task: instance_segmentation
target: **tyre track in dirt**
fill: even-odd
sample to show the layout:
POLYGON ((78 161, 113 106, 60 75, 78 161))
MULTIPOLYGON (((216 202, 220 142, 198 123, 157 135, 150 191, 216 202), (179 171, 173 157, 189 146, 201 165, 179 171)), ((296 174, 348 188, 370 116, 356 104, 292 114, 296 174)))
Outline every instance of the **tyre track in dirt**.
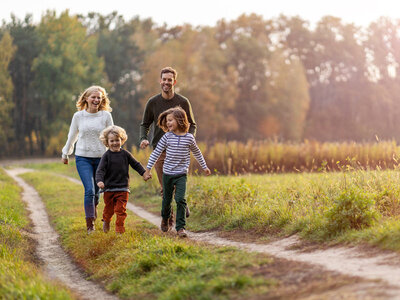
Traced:
MULTIPOLYGON (((384 287, 388 299, 400 299, 400 259, 400 255, 396 253, 382 254, 380 253, 371 255, 367 253, 359 247, 334 247, 326 249, 321 249, 305 252, 300 245, 300 240, 295 236, 284 238, 271 243, 265 244, 248 243, 235 241, 219 237, 217 232, 212 232, 196 233, 188 231, 188 238, 199 241, 218 246, 224 246, 235 247, 247 251, 266 254, 281 258, 320 266, 329 271, 333 271, 346 275, 358 277, 371 280, 377 280, 389 285, 384 287)), ((161 221, 161 217, 155 215, 138 206, 128 202, 127 208, 138 216, 159 227, 161 221)), ((78 180, 64 175, 56 174, 78 184, 82 183, 78 180)))
POLYGON ((22 179, 18 175, 28 172, 35 171, 30 169, 17 168, 15 169, 5 169, 5 172, 16 181, 19 186, 23 189, 22 200, 26 203, 33 226, 33 237, 37 243, 36 253, 43 263, 45 271, 49 277, 57 279, 71 289, 73 293, 77 295, 82 299, 94 299, 115 300, 120 299, 115 296, 108 293, 99 285, 91 281, 86 280, 84 275, 72 261, 62 248, 58 241, 59 236, 51 226, 49 220, 45 207, 40 197, 34 188, 29 185, 22 179))

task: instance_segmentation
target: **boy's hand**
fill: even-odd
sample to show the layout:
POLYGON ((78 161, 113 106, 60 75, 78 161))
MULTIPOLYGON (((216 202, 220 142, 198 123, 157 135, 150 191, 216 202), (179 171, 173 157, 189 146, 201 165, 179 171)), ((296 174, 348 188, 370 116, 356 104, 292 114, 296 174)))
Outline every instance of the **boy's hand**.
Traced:
POLYGON ((97 186, 102 189, 104 189, 105 186, 103 182, 102 183, 101 181, 97 183, 97 186))
POLYGON ((151 171, 147 169, 143 175, 143 178, 146 182, 147 180, 152 178, 151 171))
POLYGON ((207 168, 203 170, 206 175, 207 176, 208 176, 212 173, 211 172, 209 168, 207 168))

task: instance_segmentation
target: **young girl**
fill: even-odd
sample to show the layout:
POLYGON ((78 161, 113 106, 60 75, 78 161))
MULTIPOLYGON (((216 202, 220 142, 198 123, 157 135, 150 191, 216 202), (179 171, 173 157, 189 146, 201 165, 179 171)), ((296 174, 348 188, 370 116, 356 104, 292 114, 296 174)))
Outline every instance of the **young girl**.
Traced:
POLYGON ((100 139, 104 145, 109 148, 102 157, 96 172, 96 182, 98 187, 104 190, 104 198, 105 206, 103 212, 103 231, 108 232, 110 228, 110 222, 115 212, 116 216, 116 233, 125 233, 124 223, 127 215, 126 208, 129 192, 129 165, 143 177, 146 182, 152 175, 144 175, 145 170, 141 164, 127 151, 120 148, 127 141, 127 135, 124 129, 118 126, 109 126, 101 132, 100 139))
POLYGON ((96 208, 99 200, 99 190, 95 183, 95 173, 101 157, 106 150, 106 148, 98 138, 101 131, 108 126, 113 125, 113 121, 111 113, 110 101, 104 88, 97 86, 91 86, 84 91, 79 98, 76 104, 78 111, 73 116, 68 136, 68 140, 62 150, 62 160, 64 164, 68 164, 68 156, 72 154, 76 142, 75 157, 76 167, 84 187, 84 208, 85 212, 87 233, 90 234, 94 229, 94 222, 97 216, 96 208))
POLYGON ((163 151, 166 150, 166 156, 163 168, 163 175, 162 179, 163 185, 162 215, 161 230, 165 232, 170 231, 170 226, 168 220, 171 215, 171 205, 174 189, 175 187, 175 200, 177 205, 176 230, 179 237, 187 237, 185 229, 186 221, 185 211, 186 207, 185 193, 186 189, 187 174, 190 162, 190 151, 192 151, 194 156, 204 171, 206 175, 212 174, 207 166, 202 154, 196 143, 194 136, 188 132, 189 124, 187 116, 184 110, 178 106, 167 110, 159 115, 158 122, 158 126, 166 132, 159 141, 155 149, 150 156, 145 175, 149 176, 152 168, 163 151))

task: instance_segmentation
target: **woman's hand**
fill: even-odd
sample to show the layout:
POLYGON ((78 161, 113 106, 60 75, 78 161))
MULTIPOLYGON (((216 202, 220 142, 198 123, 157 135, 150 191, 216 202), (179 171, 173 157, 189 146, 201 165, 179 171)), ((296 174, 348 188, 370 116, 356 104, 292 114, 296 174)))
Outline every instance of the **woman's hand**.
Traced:
POLYGON ((64 164, 68 164, 69 161, 68 158, 62 158, 63 165, 64 164))

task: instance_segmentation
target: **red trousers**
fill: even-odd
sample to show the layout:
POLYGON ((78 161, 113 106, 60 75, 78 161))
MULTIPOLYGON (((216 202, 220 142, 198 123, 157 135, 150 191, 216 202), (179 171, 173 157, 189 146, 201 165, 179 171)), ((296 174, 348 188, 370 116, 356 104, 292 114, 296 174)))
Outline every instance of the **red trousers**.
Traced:
POLYGON ((126 207, 129 193, 122 191, 120 192, 104 192, 104 198, 105 206, 103 212, 103 221, 110 222, 115 212, 116 216, 116 226, 115 230, 119 233, 124 233, 125 231, 124 223, 127 215, 126 211, 126 207))

